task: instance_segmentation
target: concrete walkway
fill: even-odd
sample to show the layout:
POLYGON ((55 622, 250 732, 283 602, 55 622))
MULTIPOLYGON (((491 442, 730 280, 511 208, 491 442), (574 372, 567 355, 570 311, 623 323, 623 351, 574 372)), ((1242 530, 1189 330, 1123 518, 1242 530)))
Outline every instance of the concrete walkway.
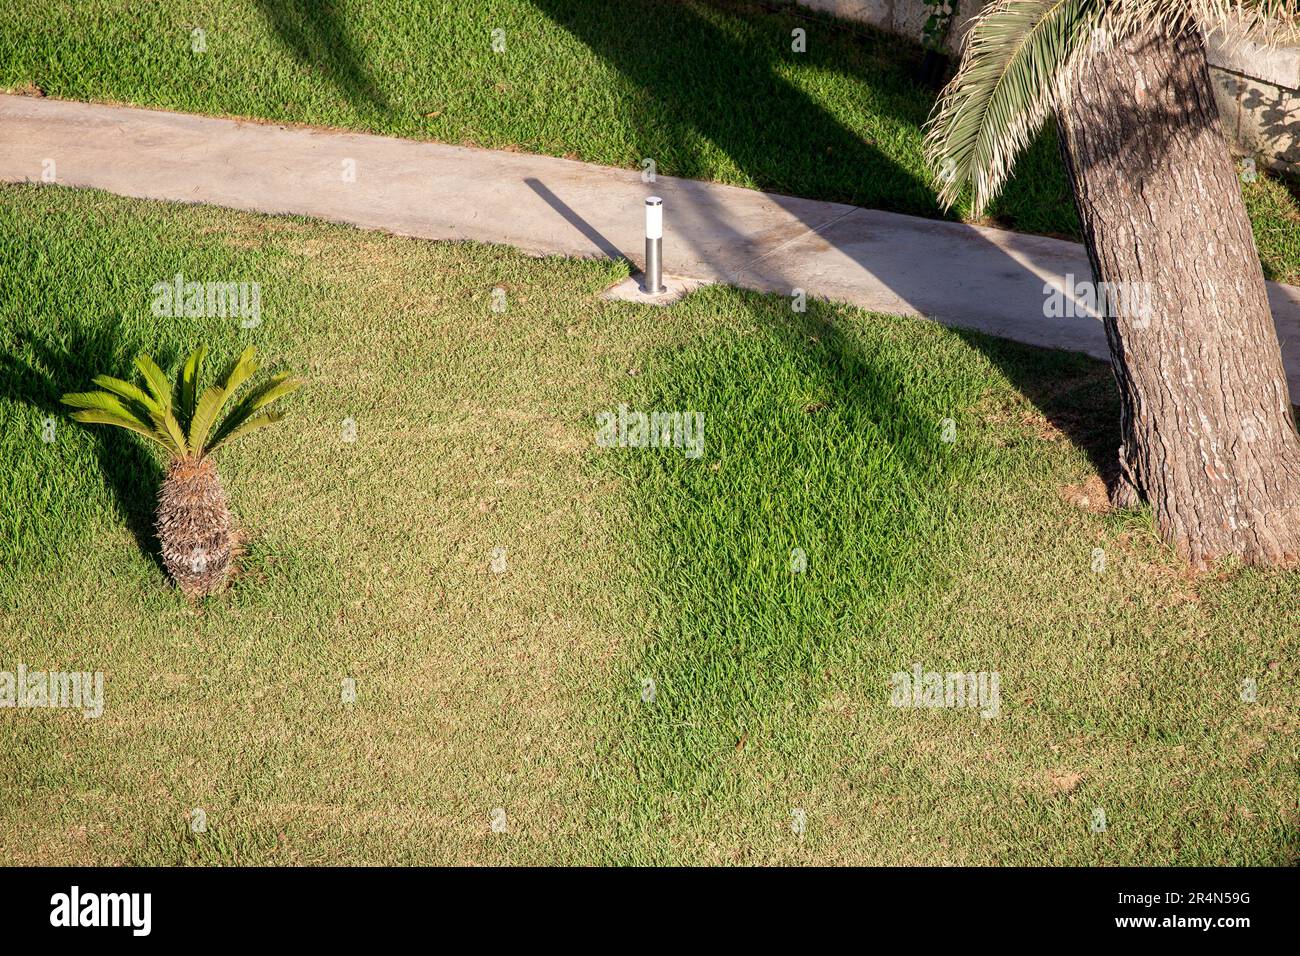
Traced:
MULTIPOLYGON (((505 243, 533 253, 622 257, 640 265, 643 254, 643 197, 654 192, 665 199, 665 271, 682 276, 789 294, 793 288, 874 310, 917 315, 1019 341, 1108 356, 1100 321, 1092 317, 1045 318, 1044 283, 1063 286, 1067 273, 1086 281, 1091 273, 1082 247, 1075 243, 661 176, 653 185, 642 183, 639 172, 530 155, 136 109, 0 95, 0 180, 40 182, 45 159, 54 159, 57 182, 142 198, 209 203, 268 213, 294 213, 417 237, 505 243)), ((1270 283, 1270 295, 1294 397, 1300 397, 1300 288, 1270 283)))

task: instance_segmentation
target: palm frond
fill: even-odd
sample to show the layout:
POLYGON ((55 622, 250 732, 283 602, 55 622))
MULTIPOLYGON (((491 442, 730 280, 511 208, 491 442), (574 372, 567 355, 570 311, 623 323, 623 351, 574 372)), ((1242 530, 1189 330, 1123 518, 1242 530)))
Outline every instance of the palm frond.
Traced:
POLYGON ((172 455, 184 455, 184 444, 177 445, 171 432, 162 424, 163 418, 156 400, 133 384, 112 377, 100 375, 92 380, 108 391, 63 394, 62 403, 79 410, 70 414, 74 420, 84 423, 113 425, 136 432, 160 445, 172 455))
POLYGON ((972 22, 959 72, 943 91, 926 129, 926 157, 939 176, 939 198, 944 207, 952 207, 968 184, 972 187, 972 214, 978 216, 999 192, 1017 158, 1052 109, 1058 105, 1072 70, 1083 58, 1136 31, 1158 29, 1172 33, 1188 28, 1214 32, 1228 45, 1255 44, 1266 46, 1300 41, 1300 3, 1295 0, 995 0, 972 22))
POLYGON ((955 204, 967 182, 973 187, 971 214, 979 216, 1001 189, 1015 161, 1059 100, 1062 78, 1076 56, 1085 51, 1105 11, 1105 0, 996 0, 971 25, 960 70, 945 89, 927 126, 926 151, 928 160, 940 175, 940 200, 946 208, 955 204))
POLYGON ((203 366, 208 353, 206 345, 193 350, 177 372, 175 394, 167 377, 151 358, 142 354, 135 361, 147 388, 103 374, 93 379, 104 391, 64 394, 61 401, 77 410, 71 416, 79 422, 116 425, 136 432, 163 446, 173 457, 200 457, 226 442, 280 420, 279 412, 262 411, 266 406, 297 389, 303 382, 285 373, 274 376, 249 392, 222 421, 221 411, 240 388, 258 369, 255 347, 248 346, 226 371, 223 385, 209 387, 199 394, 203 366))
POLYGON ((190 426, 189 443, 194 455, 202 455, 208 447, 207 442, 209 433, 230 393, 225 387, 212 386, 205 390, 199 400, 190 426))
POLYGON ((184 428, 191 424, 195 411, 203 363, 208 351, 207 346, 199 346, 189 356, 183 365, 178 378, 180 397, 180 405, 177 418, 184 428))
POLYGON ((155 399, 157 407, 150 409, 150 415, 158 429, 168 436, 175 447, 178 454, 183 457, 187 451, 185 435, 174 413, 172 391, 166 376, 149 356, 142 355, 136 358, 135 364, 144 377, 147 386, 155 399))
MULTIPOLYGON (((292 377, 286 372, 274 376, 244 397, 226 417, 208 445, 208 451, 215 450, 218 446, 244 432, 240 430, 243 423, 255 412, 284 396, 290 394, 302 385, 302 380, 292 377)), ((280 420, 278 415, 274 420, 280 420)))
POLYGON ((73 393, 64 394, 61 398, 62 403, 76 409, 91 409, 106 412, 135 423, 143 428, 149 428, 148 421, 126 405, 120 396, 104 391, 73 393))
POLYGON ((155 430, 143 424, 134 418, 123 417, 108 411, 96 408, 90 408, 72 412, 71 417, 75 420, 83 423, 106 424, 124 428, 136 432, 161 445, 170 452, 172 450, 169 443, 162 440, 155 430))
POLYGON ((251 418, 247 418, 240 425, 221 437, 219 441, 214 442, 209 451, 215 449, 217 445, 229 443, 246 434, 279 421, 283 418, 283 413, 277 410, 268 410, 251 418))
POLYGON ((255 358, 256 346, 249 346, 232 365, 227 374, 223 388, 230 396, 250 377, 256 372, 259 367, 255 358))
POLYGON ((146 384, 159 408, 170 412, 172 408, 172 392, 166 376, 150 356, 140 355, 135 359, 135 364, 145 379, 146 384))
POLYGON ((1109 15, 1111 27, 1119 33, 1150 26, 1161 26, 1173 32, 1185 27, 1196 27, 1206 32, 1221 31, 1230 42, 1252 42, 1267 46, 1300 42, 1300 5, 1294 0, 1115 0, 1109 15))
POLYGON ((131 383, 105 375, 99 375, 92 379, 93 383, 128 400, 135 402, 147 411, 158 411, 159 408, 155 399, 137 386, 131 383))
POLYGON ((184 432, 181 428, 172 410, 168 408, 159 413, 151 413, 150 417, 156 430, 167 436, 169 443, 173 446, 178 457, 183 457, 187 454, 188 448, 184 432))
POLYGON ((196 455, 202 455, 216 445, 215 441, 209 444, 209 435, 220 414, 221 409, 249 377, 257 371, 258 366, 255 358, 256 346, 249 346, 227 370, 224 385, 211 387, 204 391, 198 402, 190 426, 189 438, 191 448, 196 455))

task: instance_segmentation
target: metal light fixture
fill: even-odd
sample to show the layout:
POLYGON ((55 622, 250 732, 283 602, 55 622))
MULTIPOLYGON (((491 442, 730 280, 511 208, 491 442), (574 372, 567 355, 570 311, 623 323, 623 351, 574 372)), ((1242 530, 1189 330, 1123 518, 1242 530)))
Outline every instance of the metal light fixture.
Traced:
POLYGON ((645 199, 646 227, 645 281, 642 292, 649 295, 657 295, 666 291, 662 281, 662 245, 663 223, 663 202, 660 197, 650 196, 645 199))

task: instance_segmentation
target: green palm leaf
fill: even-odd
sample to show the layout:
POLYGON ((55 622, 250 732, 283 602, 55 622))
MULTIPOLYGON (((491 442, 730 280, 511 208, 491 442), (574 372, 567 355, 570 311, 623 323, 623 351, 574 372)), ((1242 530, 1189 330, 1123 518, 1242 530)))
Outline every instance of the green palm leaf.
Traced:
POLYGON ((134 418, 128 419, 103 410, 95 409, 87 409, 74 412, 70 415, 74 420, 84 423, 108 424, 134 431, 157 443, 170 452, 175 452, 169 441, 163 441, 155 430, 142 424, 134 418))
MULTIPOLYGON (((274 376, 244 397, 227 416, 213 437, 207 450, 212 451, 225 442, 243 433, 241 426, 252 414, 280 398, 290 394, 302 385, 302 380, 292 377, 286 372, 274 376)), ((270 421, 280 420, 278 416, 270 421)))
POLYGON ((70 415, 75 420, 86 423, 108 424, 134 431, 156 442, 171 451, 168 436, 148 424, 146 420, 125 405, 119 396, 106 392, 66 393, 61 398, 62 403, 79 410, 70 415))
POLYGON ((250 377, 256 372, 259 367, 255 359, 256 346, 249 346, 233 364, 228 373, 223 387, 227 394, 231 395, 250 377))
POLYGON ((252 345, 244 349, 226 372, 226 383, 219 388, 215 386, 202 394, 190 425, 190 445, 197 456, 217 446, 217 441, 208 442, 208 434, 212 432, 212 427, 226 402, 257 370, 257 347, 252 345))
POLYGON ((244 435, 276 422, 283 418, 283 413, 276 410, 269 410, 248 419, 215 442, 210 450, 215 449, 217 445, 231 442, 244 435))
POLYGON ((74 408, 100 410, 134 422, 141 427, 148 427, 147 421, 125 405, 120 396, 104 391, 73 393, 64 394, 61 398, 62 403, 74 408))
POLYGON ((1076 56, 1084 52, 1105 11, 1104 0, 997 0, 972 25, 960 70, 942 94, 927 128, 927 157, 940 174, 940 201, 951 207, 967 183, 973 186, 971 215, 979 216, 1001 188, 1015 160, 1059 100, 1061 80, 1076 56))
POLYGON ((156 430, 167 436, 168 443, 173 446, 178 457, 184 457, 187 453, 187 444, 185 435, 171 409, 167 408, 162 413, 151 413, 150 416, 156 430))
POLYGON ((124 398, 136 402, 147 411, 160 411, 155 399, 137 386, 131 383, 105 375, 99 375, 92 379, 93 383, 124 398))
POLYGON ((202 455, 207 448, 208 435, 220 411, 230 394, 227 389, 214 386, 205 390, 198 402, 190 427, 189 438, 190 447, 195 455, 202 455))
POLYGON ((165 409, 170 413, 172 406, 172 392, 166 376, 153 360, 148 355, 139 355, 134 363, 144 377, 147 386, 160 409, 165 409))
POLYGON ((200 378, 203 363, 208 351, 207 346, 199 346, 190 355, 182 367, 179 377, 180 405, 177 418, 184 427, 191 424, 195 412, 200 378))
POLYGON ((286 374, 275 375, 245 396, 213 433, 225 404, 258 369, 255 346, 247 348, 227 369, 223 385, 210 387, 199 394, 203 365, 209 350, 201 345, 192 351, 177 373, 175 395, 178 405, 173 407, 173 391, 167 377, 151 358, 142 354, 135 362, 143 377, 147 391, 134 384, 102 374, 93 379, 104 391, 64 394, 62 401, 76 410, 71 416, 79 422, 113 425, 135 431, 161 445, 174 457, 199 457, 229 441, 280 420, 281 413, 269 411, 256 414, 266 406, 297 389, 303 382, 286 374))
POLYGON ((1014 163, 1050 112, 1058 106, 1067 80, 1078 63, 1134 31, 1159 28, 1173 33, 1189 27, 1218 32, 1231 45, 1252 42, 1268 46, 1300 40, 1300 4, 1295 0, 995 0, 972 22, 959 71, 943 92, 927 125, 926 156, 939 178, 939 198, 944 207, 952 207, 968 184, 972 187, 971 215, 979 216, 1000 191, 1014 163))
POLYGON ((141 355, 136 360, 135 364, 144 377, 147 385, 157 404, 157 408, 150 409, 151 417, 158 429, 168 435, 178 454, 183 457, 187 451, 185 435, 174 413, 173 406, 172 391, 166 376, 149 356, 141 355))
POLYGON ((255 356, 256 346, 248 346, 227 371, 224 386, 206 389, 198 402, 190 427, 189 439, 194 455, 201 455, 210 449, 208 437, 225 403, 258 368, 255 356))

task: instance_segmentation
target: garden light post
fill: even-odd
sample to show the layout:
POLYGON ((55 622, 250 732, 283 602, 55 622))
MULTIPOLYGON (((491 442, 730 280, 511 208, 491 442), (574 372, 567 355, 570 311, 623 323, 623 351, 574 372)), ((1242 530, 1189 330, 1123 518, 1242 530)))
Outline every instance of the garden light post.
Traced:
POLYGON ((645 201, 646 225, 645 229, 646 241, 644 294, 657 295, 665 291, 662 281, 662 258, 663 201, 659 196, 649 196, 645 201))

